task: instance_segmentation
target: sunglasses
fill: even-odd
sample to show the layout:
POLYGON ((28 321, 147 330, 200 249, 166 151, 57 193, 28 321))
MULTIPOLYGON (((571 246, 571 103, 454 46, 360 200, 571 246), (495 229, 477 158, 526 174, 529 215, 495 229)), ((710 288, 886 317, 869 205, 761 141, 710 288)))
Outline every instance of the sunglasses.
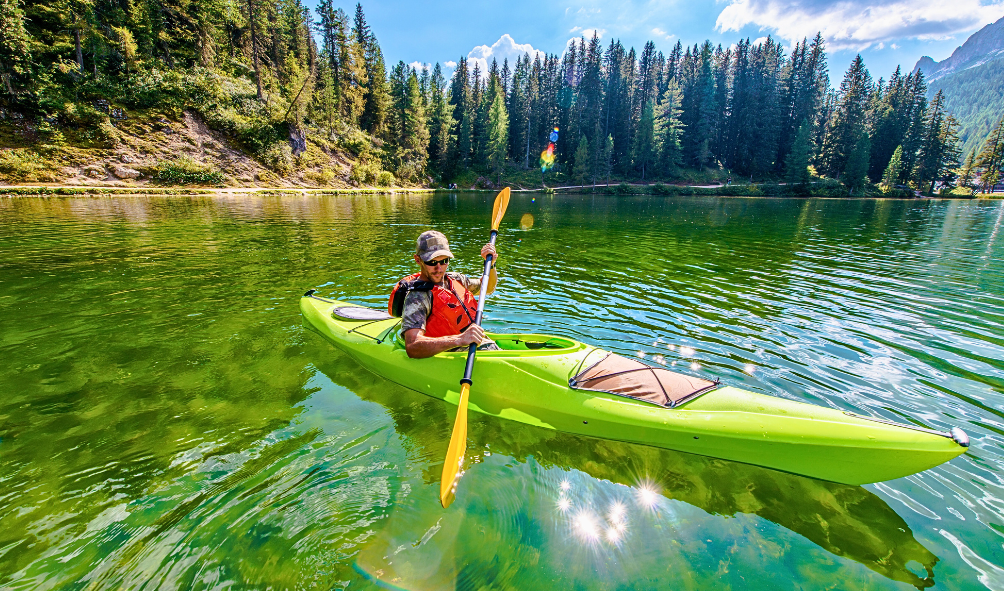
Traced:
POLYGON ((436 267, 440 265, 444 265, 444 266, 449 264, 451 259, 450 258, 446 258, 441 260, 435 261, 430 261, 424 262, 425 265, 431 267, 436 267))

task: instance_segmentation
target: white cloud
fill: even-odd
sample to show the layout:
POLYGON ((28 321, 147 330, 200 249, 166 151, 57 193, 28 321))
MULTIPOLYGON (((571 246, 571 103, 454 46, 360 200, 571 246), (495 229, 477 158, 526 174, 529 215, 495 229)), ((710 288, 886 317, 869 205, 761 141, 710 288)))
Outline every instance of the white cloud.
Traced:
POLYGON ((504 34, 491 46, 485 45, 477 46, 468 53, 469 71, 473 71, 474 63, 479 64, 481 75, 487 75, 491 60, 495 59, 501 69, 504 60, 508 59, 510 69, 514 68, 516 60, 525 54, 529 54, 532 61, 538 54, 542 60, 545 56, 544 52, 533 48, 531 44, 517 44, 509 34, 504 34))
POLYGON ((768 38, 766 37, 759 37, 752 42, 752 45, 755 46, 760 45, 766 43, 766 42, 768 38))
POLYGON ((658 27, 654 27, 656 28, 651 29, 651 33, 657 37, 661 37, 668 40, 674 38, 675 36, 658 27))
POLYGON ((572 27, 569 31, 569 33, 575 33, 579 31, 583 30, 583 28, 579 26, 574 26, 576 27, 572 27))
POLYGON ((420 75, 423 69, 423 68, 427 68, 431 71, 434 66, 430 63, 424 63, 417 61, 409 63, 408 65, 410 68, 414 68, 420 75))
POLYGON ((993 0, 988 4, 975 0, 850 0, 834 2, 827 0, 726 0, 730 3, 719 13, 715 27, 719 32, 738 31, 748 25, 757 25, 762 30, 771 30, 791 43, 806 37, 811 38, 820 31, 831 50, 848 49, 861 50, 880 43, 900 39, 941 40, 962 32, 968 31, 998 19, 1004 6, 1004 0, 993 0))
POLYGON ((450 68, 454 68, 457 66, 457 62, 450 60, 449 61, 445 61, 443 64, 444 66, 450 68))
POLYGON ((594 34, 598 37, 602 38, 606 32, 606 29, 596 28, 588 28, 581 31, 581 36, 586 38, 588 40, 592 38, 594 34))

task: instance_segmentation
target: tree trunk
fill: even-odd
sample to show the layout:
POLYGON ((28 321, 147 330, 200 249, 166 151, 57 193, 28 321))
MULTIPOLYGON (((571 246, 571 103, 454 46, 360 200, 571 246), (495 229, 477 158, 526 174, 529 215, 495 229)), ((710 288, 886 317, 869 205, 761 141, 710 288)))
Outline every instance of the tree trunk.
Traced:
MULTIPOLYGON (((531 118, 528 109, 527 118, 528 116, 527 135, 527 143, 525 155, 524 170, 527 170, 529 167, 530 139, 530 130, 531 118)), ((529 106, 529 96, 527 100, 529 106)))
POLYGON ((83 60, 82 46, 81 41, 81 31, 79 28, 75 28, 73 32, 74 32, 75 49, 76 53, 76 59, 78 66, 78 68, 83 75, 85 71, 83 60))
POLYGON ((252 53, 257 90, 257 98, 261 103, 264 100, 259 67, 257 38, 256 31, 256 22, 254 14, 254 0, 248 0, 249 22, 251 29, 252 53))

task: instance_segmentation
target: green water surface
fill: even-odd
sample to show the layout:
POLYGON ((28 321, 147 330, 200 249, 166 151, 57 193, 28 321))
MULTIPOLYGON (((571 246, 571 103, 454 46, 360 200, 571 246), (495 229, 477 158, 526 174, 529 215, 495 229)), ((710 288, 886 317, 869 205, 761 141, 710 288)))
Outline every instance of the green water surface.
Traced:
POLYGON ((968 454, 919 475, 863 487, 845 486, 695 455, 567 435, 471 414, 467 471, 449 511, 438 505, 439 478, 456 408, 374 377, 301 326, 297 299, 309 287, 324 295, 381 308, 394 281, 413 271, 414 239, 425 228, 445 231, 459 260, 450 269, 477 274, 492 207, 492 195, 438 194, 415 196, 0 198, 0 589, 370 589, 457 590, 838 589, 1004 589, 1004 205, 990 202, 677 198, 514 194, 499 239, 501 285, 487 303, 486 326, 496 332, 544 330, 756 391, 941 430, 961 426, 973 440, 968 454))

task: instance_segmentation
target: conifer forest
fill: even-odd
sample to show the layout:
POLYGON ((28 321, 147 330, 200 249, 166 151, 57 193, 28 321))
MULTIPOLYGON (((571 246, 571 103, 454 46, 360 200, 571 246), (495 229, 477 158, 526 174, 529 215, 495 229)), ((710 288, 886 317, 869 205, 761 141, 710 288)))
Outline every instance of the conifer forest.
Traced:
POLYGON ((997 183, 1004 154, 1004 118, 975 151, 961 154, 958 123, 938 93, 928 101, 923 73, 892 72, 876 79, 859 55, 831 82, 825 39, 820 34, 787 48, 771 38, 757 44, 743 38, 730 47, 705 43, 658 48, 651 40, 638 50, 614 39, 578 38, 559 55, 525 55, 514 62, 492 62, 485 72, 475 62, 460 58, 450 76, 439 63, 427 69, 385 62, 378 39, 359 4, 347 11, 324 0, 312 11, 299 0, 52 0, 0 0, 0 105, 5 123, 14 120, 30 131, 0 159, 0 172, 25 169, 27 161, 77 149, 110 147, 116 143, 117 113, 194 113, 251 158, 281 177, 293 173, 312 152, 347 164, 340 180, 349 185, 447 185, 454 182, 495 184, 542 177, 540 160, 553 130, 558 128, 554 169, 568 185, 695 180, 770 181, 792 185, 828 180, 851 192, 908 190, 931 193, 935 188, 997 183))

